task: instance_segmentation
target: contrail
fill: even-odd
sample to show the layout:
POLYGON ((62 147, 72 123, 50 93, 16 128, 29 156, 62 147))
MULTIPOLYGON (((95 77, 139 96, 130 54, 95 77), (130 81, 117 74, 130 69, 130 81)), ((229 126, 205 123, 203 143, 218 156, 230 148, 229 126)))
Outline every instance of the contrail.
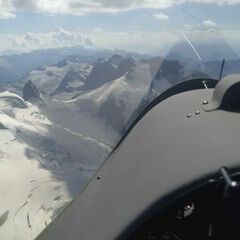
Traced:
POLYGON ((195 48, 191 42, 185 34, 186 33, 181 32, 181 33, 184 38, 189 44, 197 56, 200 61, 201 63, 202 61, 202 59, 198 52, 195 48))
POLYGON ((183 6, 182 5, 182 9, 185 14, 191 17, 202 24, 204 24, 203 20, 198 17, 197 17, 186 11, 185 7, 183 6))

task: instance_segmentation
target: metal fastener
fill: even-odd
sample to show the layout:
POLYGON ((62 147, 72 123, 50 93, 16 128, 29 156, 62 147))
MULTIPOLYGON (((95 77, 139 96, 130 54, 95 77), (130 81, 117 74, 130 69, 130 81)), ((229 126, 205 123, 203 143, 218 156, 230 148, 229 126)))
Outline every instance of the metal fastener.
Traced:
POLYGON ((191 118, 192 116, 192 114, 188 114, 187 117, 187 118, 191 118))
POLYGON ((200 111, 196 111, 195 114, 196 115, 200 115, 200 111))
POLYGON ((207 82, 208 81, 204 80, 202 82, 206 90, 207 88, 208 90, 207 82))
POLYGON ((203 103, 203 105, 207 105, 209 102, 206 100, 204 100, 203 103))
POLYGON ((101 180, 102 178, 103 177, 99 176, 98 175, 97 180, 101 180))

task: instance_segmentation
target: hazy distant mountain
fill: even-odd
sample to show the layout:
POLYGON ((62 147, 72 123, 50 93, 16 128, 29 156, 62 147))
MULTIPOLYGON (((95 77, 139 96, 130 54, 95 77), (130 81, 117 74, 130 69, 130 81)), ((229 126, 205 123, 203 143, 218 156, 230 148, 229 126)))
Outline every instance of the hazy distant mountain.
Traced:
POLYGON ((166 57, 167 60, 177 60, 181 62, 182 65, 186 63, 190 64, 194 63, 213 61, 226 59, 227 60, 238 59, 237 55, 231 47, 224 39, 223 37, 219 36, 219 32, 211 33, 205 33, 199 32, 201 33, 189 34, 185 35, 181 36, 178 42, 172 47, 170 52, 166 57), (206 36, 201 36, 205 34, 209 34, 206 36), (188 40, 184 37, 185 36, 189 39, 188 40))
MULTIPOLYGON (((93 48, 85 48, 81 46, 74 47, 69 47, 54 49, 45 49, 37 50, 27 53, 5 56, 0 56, 0 65, 1 71, 0 73, 1 81, 14 81, 19 80, 32 71, 38 69, 43 66, 56 65, 56 67, 61 67, 68 61, 75 63, 87 63, 92 64, 98 60, 96 59, 102 58, 106 59, 111 57, 116 53, 115 59, 118 54, 131 55, 137 58, 141 58, 141 55, 134 53, 130 53, 123 51, 115 50, 117 51, 109 50, 104 50, 93 48), (4 77, 5 80, 3 80, 3 75, 4 77), (60 64, 58 66, 56 64, 60 64)), ((116 62, 117 60, 112 59, 116 62)))
MULTIPOLYGON (((209 75, 218 79, 219 78, 222 65, 222 61, 209 61, 211 62, 206 62, 204 65, 204 71, 209 74, 209 75)), ((234 59, 236 60, 231 60, 225 61, 225 63, 223 71, 223 77, 232 74, 239 74, 240 72, 240 59, 234 59)))
POLYGON ((13 81, 17 79, 18 79, 19 76, 10 70, 0 66, 0 83, 2 82, 6 82, 13 81))
POLYGON ((5 50, 0 52, 0 56, 8 56, 20 54, 23 53, 21 51, 9 50, 5 50))
POLYGON ((3 58, 5 57, 0 57, 0 83, 3 82, 13 81, 19 77, 12 69, 12 65, 8 61, 3 58))
POLYGON ((24 53, 19 55, 6 56, 2 57, 4 60, 10 64, 12 71, 22 77, 31 71, 37 69, 42 66, 45 65, 52 65, 64 59, 68 56, 73 54, 86 55, 94 55, 95 50, 89 50, 82 48, 77 48, 72 48, 53 49, 39 50, 28 53, 24 53))
POLYGON ((149 98, 150 100, 154 98, 170 87, 175 85, 182 81, 197 78, 218 78, 220 73, 222 62, 225 58, 226 62, 224 70, 224 74, 237 73, 239 72, 240 61, 233 50, 223 38, 219 37, 217 32, 204 34, 208 34, 208 41, 205 41, 203 36, 194 34, 182 35, 177 43, 171 49, 164 60, 156 59, 155 60, 151 59, 150 62, 155 61, 155 64, 150 64, 156 69, 159 64, 159 68, 154 77, 152 84, 151 90, 152 97, 149 98))

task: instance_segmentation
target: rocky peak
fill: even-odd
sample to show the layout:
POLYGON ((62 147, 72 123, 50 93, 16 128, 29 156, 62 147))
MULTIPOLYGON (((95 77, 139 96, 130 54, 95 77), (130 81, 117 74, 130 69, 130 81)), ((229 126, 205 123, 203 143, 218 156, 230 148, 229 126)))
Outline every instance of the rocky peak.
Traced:
POLYGON ((118 67, 118 69, 124 72, 126 72, 130 71, 134 69, 136 65, 135 60, 132 58, 125 58, 127 59, 123 59, 120 63, 118 67))
POLYGON ((124 59, 121 55, 115 54, 110 58, 109 57, 108 61, 111 65, 112 64, 116 66, 120 66, 119 65, 124 59))
POLYGON ((29 99, 39 98, 40 96, 40 92, 36 86, 35 83, 34 85, 30 79, 25 85, 23 91, 23 99, 27 101, 31 100, 29 99))

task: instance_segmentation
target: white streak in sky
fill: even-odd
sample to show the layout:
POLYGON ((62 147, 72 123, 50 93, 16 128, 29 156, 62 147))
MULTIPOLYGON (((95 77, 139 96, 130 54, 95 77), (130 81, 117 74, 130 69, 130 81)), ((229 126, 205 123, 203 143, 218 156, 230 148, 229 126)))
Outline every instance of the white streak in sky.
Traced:
POLYGON ((181 32, 181 33, 184 38, 188 43, 191 47, 197 56, 200 62, 202 62, 202 61, 201 57, 196 49, 188 38, 185 34, 186 33, 181 32))

